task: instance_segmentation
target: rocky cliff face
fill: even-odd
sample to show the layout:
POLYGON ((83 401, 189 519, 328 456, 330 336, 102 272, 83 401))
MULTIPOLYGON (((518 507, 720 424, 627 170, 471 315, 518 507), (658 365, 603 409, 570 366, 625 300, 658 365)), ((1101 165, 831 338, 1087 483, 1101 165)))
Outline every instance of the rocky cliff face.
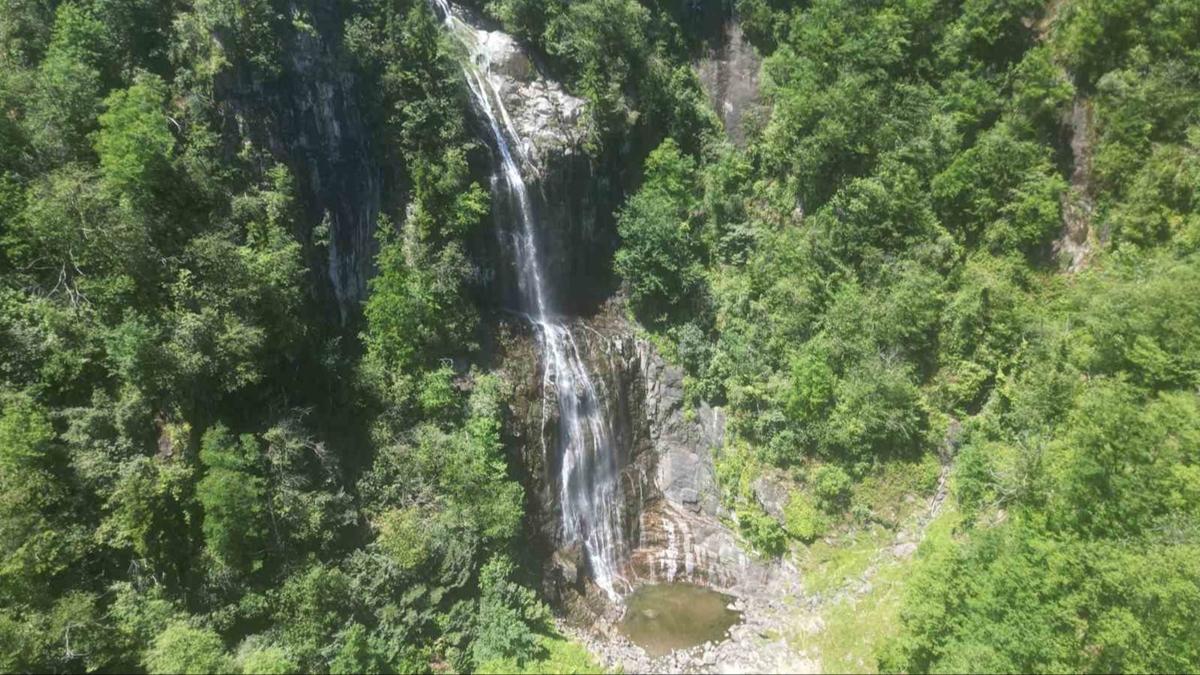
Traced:
MULTIPOLYGON (((479 68, 487 74, 500 96, 527 162, 521 168, 534 201, 535 220, 540 224, 539 244, 550 288, 559 294, 551 303, 567 313, 587 313, 612 293, 611 257, 618 243, 613 215, 621 200, 620 189, 584 147, 590 131, 584 101, 566 92, 559 84, 543 76, 537 64, 510 36, 498 31, 479 31, 479 68)), ((513 259, 510 241, 501 236, 498 250, 482 247, 480 258, 495 270, 496 290, 501 306, 514 307, 516 275, 511 266, 513 259)), ((501 215, 510 212, 502 203, 492 211, 501 215)), ((504 233, 503 222, 497 231, 504 233)))
MULTIPOLYGON (((551 297, 547 305, 567 316, 587 316, 572 321, 556 316, 597 390, 604 419, 619 472, 618 519, 623 529, 619 577, 624 588, 655 581, 693 581, 725 590, 746 591, 765 578, 767 570, 746 555, 720 519, 724 518, 713 459, 724 438, 722 411, 703 405, 693 411, 684 408, 683 371, 666 363, 647 342, 636 337, 615 302, 596 309, 596 299, 612 294, 598 279, 610 277, 610 256, 617 242, 611 218, 619 195, 583 148, 588 133, 585 103, 543 76, 537 65, 504 33, 473 28, 460 33, 475 63, 467 76, 484 78, 500 105, 482 103, 481 125, 499 116, 510 144, 519 146, 520 171, 532 197, 541 275, 551 297)), ((513 387, 508 442, 524 471, 532 534, 547 562, 547 591, 563 608, 580 610, 579 616, 603 615, 612 607, 590 582, 589 557, 576 545, 565 545, 562 531, 561 398, 582 393, 556 390, 559 377, 547 376, 538 341, 547 339, 519 317, 499 320, 499 362, 513 387)), ((499 296, 516 308, 519 260, 512 207, 502 201, 521 197, 496 176, 493 190, 498 246, 483 253, 495 268, 499 296)), ((495 136, 487 126, 479 137, 495 136)))
POLYGON ((721 120, 728 136, 739 147, 745 146, 749 126, 763 124, 766 112, 761 100, 759 84, 760 57, 755 49, 744 37, 741 26, 736 17, 730 16, 721 25, 718 38, 705 55, 697 61, 695 66, 699 79, 713 109, 721 120))
MULTIPOLYGON (((666 363, 648 342, 636 337, 611 305, 590 320, 576 322, 572 329, 595 379, 602 381, 609 421, 620 449, 621 481, 629 556, 622 573, 628 587, 659 581, 691 581, 741 595, 753 595, 771 575, 770 567, 750 557, 722 521, 724 517, 713 459, 724 441, 724 412, 706 405, 689 411, 684 402, 682 369, 666 363)), ((544 399, 542 373, 530 335, 515 327, 502 361, 515 394, 509 438, 527 470, 526 483, 536 536, 547 554, 548 592, 565 606, 586 607, 582 615, 604 612, 603 602, 579 603, 589 596, 586 563, 578 551, 557 548, 557 468, 553 440, 556 436, 555 406, 544 399)))
POLYGON ((1076 272, 1084 268, 1092 254, 1095 235, 1091 229, 1095 202, 1092 192, 1091 168, 1093 139, 1092 109, 1089 100, 1077 96, 1068 120, 1070 130, 1073 167, 1069 188, 1062 196, 1063 229, 1060 238, 1053 243, 1053 250, 1060 258, 1069 272, 1076 272))
POLYGON ((635 380, 635 400, 640 404, 634 464, 645 478, 636 499, 639 510, 638 529, 629 569, 630 577, 637 580, 689 581, 740 594, 753 594, 765 581, 771 570, 748 556, 732 532, 721 521, 729 516, 723 508, 715 471, 715 458, 724 442, 725 420, 723 410, 703 404, 690 411, 685 404, 682 369, 666 363, 648 342, 638 339, 634 344, 636 354, 635 371, 626 376, 635 380))
POLYGON ((260 80, 255 70, 246 64, 236 64, 218 77, 216 84, 217 95, 224 103, 240 137, 251 137, 269 150, 274 160, 288 165, 297 179, 297 195, 303 214, 298 234, 305 243, 311 267, 328 281, 319 288, 335 301, 344 323, 366 296, 367 280, 372 275, 375 250, 374 228, 380 211, 384 172, 372 149, 374 142, 360 106, 355 76, 339 64, 343 18, 339 4, 305 1, 296 3, 311 19, 312 30, 294 30, 284 39, 282 73, 268 81, 260 80), (318 227, 328 232, 314 238, 318 227))

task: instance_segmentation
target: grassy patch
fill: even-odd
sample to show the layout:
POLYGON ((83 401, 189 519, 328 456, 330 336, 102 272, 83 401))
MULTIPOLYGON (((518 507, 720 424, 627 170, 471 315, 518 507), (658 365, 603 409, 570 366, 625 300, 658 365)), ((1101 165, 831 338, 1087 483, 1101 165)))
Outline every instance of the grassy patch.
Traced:
POLYGON ((896 461, 887 463, 852 487, 851 508, 839 515, 830 516, 831 533, 808 546, 798 546, 795 551, 795 560, 805 579, 807 592, 824 595, 833 592, 860 578, 883 548, 891 544, 899 528, 904 525, 916 514, 927 508, 927 498, 936 487, 940 466, 933 455, 917 462, 896 461))
POLYGON ((936 456, 930 453, 918 461, 895 461, 886 463, 855 486, 852 499, 855 508, 868 510, 875 518, 888 523, 897 524, 918 507, 924 507, 922 497, 932 494, 936 488, 941 467, 936 456))
POLYGON ((950 537, 959 515, 952 499, 948 499, 938 517, 930 524, 926 534, 926 542, 914 558, 900 560, 885 554, 877 556, 885 542, 873 537, 861 537, 848 546, 813 552, 812 572, 806 575, 806 581, 811 586, 835 589, 850 579, 857 579, 873 560, 879 565, 869 580, 870 587, 861 594, 852 589, 826 605, 821 617, 824 623, 822 629, 812 632, 798 629, 791 642, 796 648, 819 655, 822 669, 827 672, 868 673, 877 671, 876 653, 901 630, 899 614, 908 581, 914 567, 929 548, 950 537))
POLYGON ((808 593, 824 595, 835 591, 861 576, 881 548, 891 540, 892 532, 880 526, 875 525, 827 540, 820 540, 809 546, 798 550, 796 557, 797 565, 804 579, 805 588, 808 593))

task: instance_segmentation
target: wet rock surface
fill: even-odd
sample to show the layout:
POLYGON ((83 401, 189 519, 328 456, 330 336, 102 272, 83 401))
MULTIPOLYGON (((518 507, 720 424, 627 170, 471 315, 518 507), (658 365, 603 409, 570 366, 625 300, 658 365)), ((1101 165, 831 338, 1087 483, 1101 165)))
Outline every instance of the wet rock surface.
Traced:
POLYGON ((501 98, 522 149, 522 155, 530 161, 522 168, 538 177, 562 156, 580 153, 588 130, 584 118, 585 101, 568 93, 558 83, 543 77, 531 58, 511 36, 499 31, 479 30, 477 34, 478 42, 477 66, 486 73, 501 98))
MULTIPOLYGON (((488 79, 506 113, 503 120, 521 157, 520 168, 528 187, 537 224, 542 266, 553 305, 570 314, 591 314, 615 289, 611 267, 611 258, 618 244, 614 215, 623 198, 618 182, 600 159, 589 154, 584 146, 591 133, 584 100, 567 92, 560 84, 545 76, 537 63, 511 36, 499 31, 476 29, 475 65, 488 79)), ((491 289, 499 306, 516 307, 518 273, 512 268, 513 250, 511 223, 497 222, 498 239, 488 239, 477 253, 484 266, 495 271, 486 275, 496 280, 491 289)), ((511 211, 513 205, 503 203, 504 195, 497 196, 494 212, 501 215, 511 211)))
MULTIPOLYGON (((377 142, 364 116, 362 83, 340 64, 346 58, 341 41, 345 11, 337 4, 301 0, 296 6, 311 17, 312 31, 297 31, 288 38, 279 76, 267 79, 248 63, 237 62, 216 76, 215 87, 217 99, 240 135, 248 136, 269 150, 273 160, 289 165, 297 179, 297 196, 302 215, 297 224, 297 237, 307 244, 305 250, 311 268, 319 271, 327 281, 318 288, 334 300, 344 322, 356 313, 367 292, 367 281, 374 272, 375 227, 388 187, 388 174, 397 168, 384 165, 373 148, 377 142), (319 227, 327 229, 327 245, 316 245, 314 231, 319 227)), ((393 190, 392 199, 403 196, 399 190, 393 190)))
MULTIPOLYGON (((729 631, 730 639, 651 659, 616 629, 622 607, 598 590, 588 553, 565 543, 561 500, 563 459, 557 440, 566 421, 556 401, 573 393, 559 390, 541 357, 542 330, 517 314, 500 318, 496 360, 513 389, 506 439, 513 455, 520 458, 529 505, 532 544, 543 552, 545 592, 573 630, 610 664, 631 671, 658 670, 708 672, 796 670, 785 648, 775 656, 770 629, 782 584, 794 583, 795 571, 785 564, 763 562, 750 556, 726 524, 714 460, 724 441, 724 411, 702 403, 690 408, 685 401, 682 370, 668 363, 626 321, 618 301, 582 312, 588 295, 609 296, 600 279, 609 276, 609 262, 616 240, 611 220, 620 196, 582 147, 587 137, 585 103, 542 75, 535 61, 505 34, 476 28, 472 57, 498 101, 508 136, 520 148, 522 177, 532 193, 543 278, 551 296, 548 305, 567 315, 554 317, 596 387, 619 469, 619 509, 623 552, 619 584, 622 594, 647 583, 690 581, 731 595, 745 619, 729 631), (587 318, 567 319, 578 312, 587 318)), ((492 253, 502 297, 513 297, 519 270, 512 269, 512 224, 499 221, 496 230, 500 246, 492 253)), ((502 190, 494 190, 493 210, 501 220, 513 211, 502 190)))
MULTIPOLYGON (((760 561, 750 554, 724 521, 729 517, 721 503, 714 463, 724 438, 724 415, 721 409, 703 405, 689 410, 684 401, 681 369, 666 362, 646 341, 635 337, 615 305, 595 317, 575 322, 571 327, 589 369, 604 394, 606 411, 620 455, 623 518, 628 558, 622 572, 624 589, 657 582, 694 582, 747 600, 771 592, 773 579, 791 575, 782 563, 760 561)), ((543 403, 547 385, 534 349, 518 346, 521 341, 536 339, 527 333, 515 340, 503 360, 515 393, 510 437, 527 470, 526 489, 531 500, 532 524, 548 553, 546 593, 570 614, 589 621, 601 615, 612 621, 615 608, 595 602, 587 583, 576 582, 587 577, 587 561, 558 550, 558 458, 554 457, 558 423, 554 406, 543 403)))

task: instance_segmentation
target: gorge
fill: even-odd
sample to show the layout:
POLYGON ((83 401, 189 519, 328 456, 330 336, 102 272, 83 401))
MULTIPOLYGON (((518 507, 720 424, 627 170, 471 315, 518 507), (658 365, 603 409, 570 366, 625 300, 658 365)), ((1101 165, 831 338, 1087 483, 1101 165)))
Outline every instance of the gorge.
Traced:
POLYGON ((646 342, 633 337, 631 327, 618 317, 583 319, 563 313, 560 302, 572 296, 571 276, 548 271, 543 261, 544 239, 557 238, 559 247, 577 245, 565 223, 545 222, 538 214, 563 210, 552 206, 571 197, 556 193, 539 179, 560 170, 585 120, 584 104, 541 75, 532 61, 508 35, 475 27, 453 5, 439 1, 438 10, 447 29, 464 46, 463 73, 495 159, 496 238, 512 270, 516 288, 514 313, 531 324, 538 349, 537 363, 520 362, 517 367, 542 373, 539 392, 529 396, 540 409, 535 432, 526 436, 525 457, 539 452, 545 469, 531 489, 551 496, 539 506, 548 517, 553 550, 551 566, 577 555, 578 565, 568 563, 568 587, 582 590, 580 583, 594 583, 615 607, 634 586, 657 581, 697 581, 725 588, 752 588, 754 566, 719 520, 719 501, 711 462, 723 436, 721 412, 705 406, 696 424, 682 421, 680 392, 660 392, 666 367, 646 342), (539 99, 522 96, 527 90, 545 92, 539 99), (529 181, 538 188, 531 196, 529 181))
POLYGON ((293 673, 1200 672, 1200 16, 1191 0, 7 0, 0 2, 0 672, 293 673))

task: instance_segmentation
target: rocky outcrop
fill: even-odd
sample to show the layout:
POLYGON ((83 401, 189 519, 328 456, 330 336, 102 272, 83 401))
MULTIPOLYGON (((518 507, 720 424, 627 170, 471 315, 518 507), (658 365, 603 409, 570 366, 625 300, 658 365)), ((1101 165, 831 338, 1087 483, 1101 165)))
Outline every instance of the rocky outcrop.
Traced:
POLYGON ((636 542, 631 555, 629 574, 636 581, 688 581, 739 594, 753 593, 765 581, 770 569, 751 558, 722 520, 728 516, 723 507, 715 470, 715 457, 724 442, 724 412, 703 403, 690 411, 685 404, 682 369, 666 363, 647 341, 637 341, 643 433, 643 442, 634 460, 649 479, 638 497, 639 518, 636 542))
POLYGON ((684 404, 683 373, 681 368, 668 365, 648 342, 638 341, 638 365, 645 381, 645 411, 649 440, 657 460, 657 487, 666 499, 694 513, 702 513, 711 517, 724 516, 712 458, 724 441, 725 419, 723 410, 704 403, 690 413, 684 404))
POLYGON ((476 42, 475 65, 487 75, 509 114, 506 122, 516 134, 524 164, 523 168, 534 178, 542 176, 563 158, 580 154, 588 131, 584 113, 585 101, 568 93, 556 82, 544 77, 532 59, 511 36, 499 31, 476 30, 474 34, 476 42))
POLYGON ((762 104, 759 85, 759 74, 761 58, 755 49, 744 37, 740 23, 735 17, 729 17, 723 24, 718 42, 707 54, 696 63, 697 75, 713 109, 721 120, 728 136, 739 147, 745 147, 749 125, 764 123, 765 108, 762 104))
POLYGON ((260 146, 268 148, 273 159, 289 166, 297 180, 297 198, 303 214, 296 233, 305 244, 311 267, 329 282, 318 288, 334 300, 345 323, 366 296, 367 282, 373 271, 375 248, 374 234, 383 190, 383 170, 371 148, 375 145, 360 104, 357 79, 343 64, 341 36, 344 17, 338 4, 306 1, 295 3, 311 20, 311 30, 291 30, 280 48, 286 56, 280 73, 265 81, 251 64, 236 63, 216 78, 217 95, 237 126, 237 136, 253 138, 260 146))
MULTIPOLYGON (((724 411, 704 404, 690 410, 685 403, 682 369, 667 363, 647 341, 635 337, 614 306, 594 317, 574 324, 572 330, 592 375, 600 384, 620 461, 627 560, 622 572, 626 588, 661 581, 691 581, 746 598, 763 592, 776 567, 753 558, 723 521, 728 518, 721 500, 713 461, 724 440, 724 411)), ((586 561, 578 552, 558 547, 558 468, 554 440, 557 436, 556 407, 545 399, 541 365, 531 344, 536 336, 515 333, 501 360, 514 388, 510 441, 527 470, 526 478, 533 528, 546 551, 548 592, 562 606, 582 617, 605 613, 610 608, 588 591, 586 561)))
POLYGON ((1090 102, 1080 96, 1074 102, 1069 120, 1073 168, 1069 187, 1062 196, 1063 230, 1059 239, 1054 242, 1054 250, 1069 272, 1079 271, 1086 265, 1092 253, 1092 218, 1095 206, 1091 190, 1092 116, 1090 102))
MULTIPOLYGON (((475 67, 488 78, 508 114, 502 121, 518 149, 520 167, 534 203, 542 265, 554 294, 550 304, 572 314, 592 312, 614 289, 610 260, 618 243, 613 215, 621 201, 620 188, 585 149, 591 133, 585 101, 566 92, 561 85, 544 76, 542 67, 516 42, 504 32, 470 28, 475 67)), ((495 280, 494 295, 502 306, 515 307, 517 274, 511 266, 516 257, 512 254, 511 223, 499 222, 496 230, 501 236, 481 247, 479 258, 496 272, 487 276, 495 280)), ((499 203, 493 212, 503 219, 513 210, 499 203)), ((464 19, 470 27, 477 22, 467 15, 464 19)))

